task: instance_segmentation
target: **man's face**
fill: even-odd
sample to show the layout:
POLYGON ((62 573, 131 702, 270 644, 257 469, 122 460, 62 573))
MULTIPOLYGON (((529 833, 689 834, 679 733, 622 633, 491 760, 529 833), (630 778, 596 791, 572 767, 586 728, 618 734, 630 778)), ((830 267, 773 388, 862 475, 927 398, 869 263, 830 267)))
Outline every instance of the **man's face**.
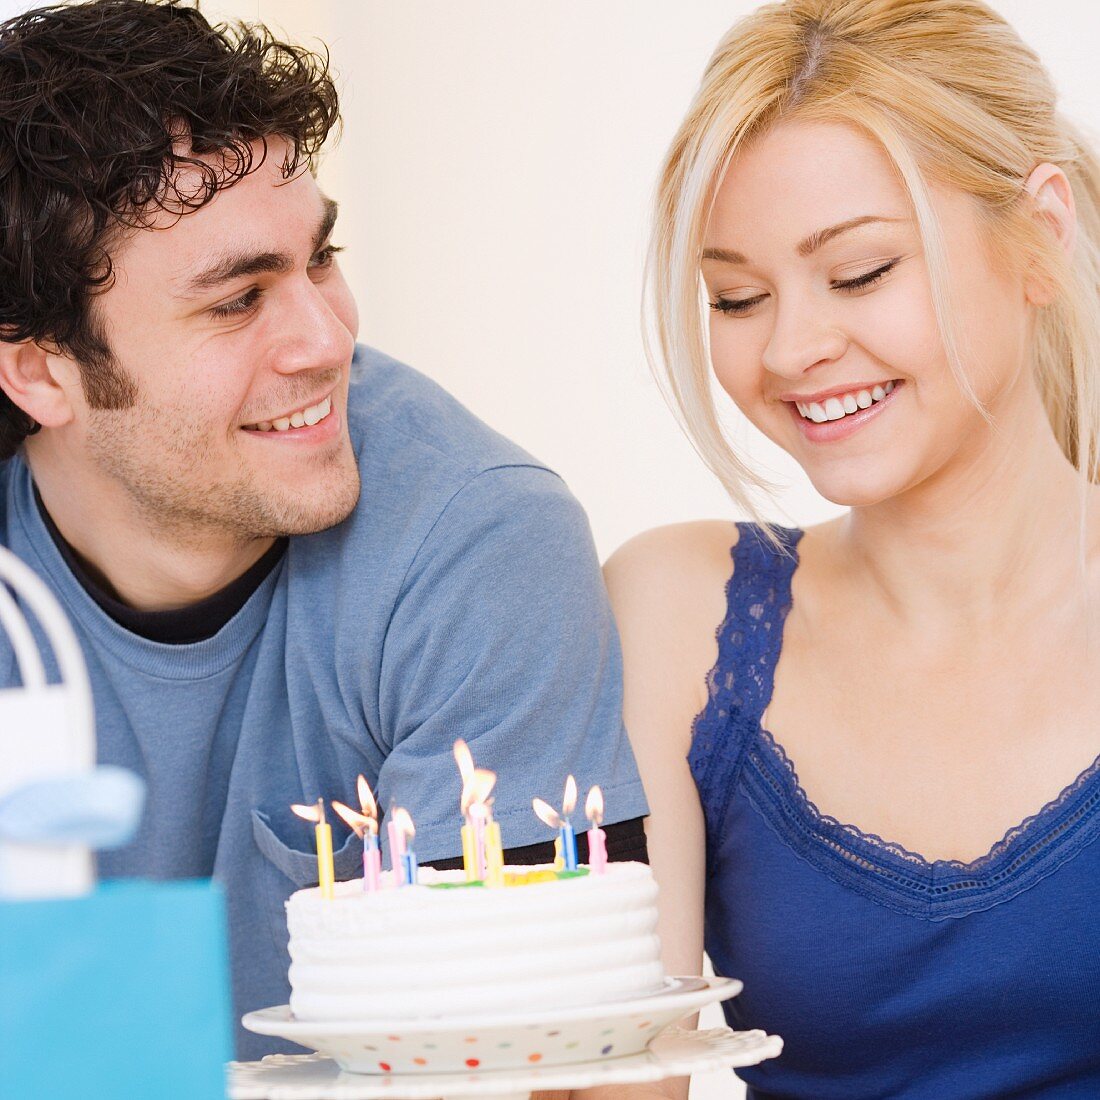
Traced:
POLYGON ((246 539, 309 533, 337 524, 352 511, 359 494, 359 477, 346 422, 349 371, 358 323, 356 306, 329 247, 335 206, 323 197, 308 171, 286 181, 279 170, 285 150, 282 140, 272 140, 263 166, 194 212, 130 234, 113 254, 116 280, 94 306, 118 369, 132 380, 138 396, 130 407, 120 410, 93 409, 78 401, 73 442, 146 521, 181 541, 201 541, 220 534, 246 539))

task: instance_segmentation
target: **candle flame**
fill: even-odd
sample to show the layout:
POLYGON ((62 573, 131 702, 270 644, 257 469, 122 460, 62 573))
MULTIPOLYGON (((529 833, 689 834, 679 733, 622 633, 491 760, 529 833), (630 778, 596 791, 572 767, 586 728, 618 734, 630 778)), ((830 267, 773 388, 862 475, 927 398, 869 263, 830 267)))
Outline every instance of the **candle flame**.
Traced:
POLYGON ((362 840, 367 832, 376 836, 378 827, 376 819, 372 816, 359 813, 339 801, 333 800, 331 805, 333 809, 355 833, 362 840))
POLYGON ((559 829, 562 824, 562 820, 556 810, 543 800, 539 798, 535 798, 532 802, 532 806, 535 813, 543 823, 553 829, 559 829))
POLYGON ((577 801, 577 785, 573 775, 569 775, 566 782, 563 798, 562 811, 562 815, 567 818, 574 811, 577 801))
POLYGON ((474 806, 487 804, 497 778, 496 773, 485 769, 475 769, 464 783, 461 801, 461 811, 464 815, 474 806))
POLYGON ((398 807, 393 810, 393 820, 396 829, 409 839, 415 837, 415 827, 410 815, 404 808, 398 807))
POLYGON ((602 823, 604 810, 604 801, 601 789, 597 784, 589 790, 585 806, 586 817, 598 828, 602 823))
POLYGON ((459 769, 464 786, 469 783, 473 776, 475 769, 471 752, 466 742, 459 738, 454 744, 453 749, 454 757, 459 769))
POLYGON ((316 824, 321 824, 325 822, 324 804, 322 799, 318 799, 316 804, 308 805, 292 804, 290 808, 298 817, 316 824))
POLYGON ((375 820, 375 831, 377 831, 377 819, 378 815, 377 804, 365 777, 360 774, 357 779, 357 792, 362 814, 375 820))

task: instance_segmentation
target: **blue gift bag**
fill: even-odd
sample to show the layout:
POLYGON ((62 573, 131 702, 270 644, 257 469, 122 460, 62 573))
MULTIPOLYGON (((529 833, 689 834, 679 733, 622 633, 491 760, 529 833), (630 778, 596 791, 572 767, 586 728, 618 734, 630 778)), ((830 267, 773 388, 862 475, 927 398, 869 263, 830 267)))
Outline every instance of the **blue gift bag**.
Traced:
POLYGON ((225 1100, 225 1062, 233 1056, 224 903, 220 889, 206 879, 158 883, 127 880, 103 883, 90 895, 70 899, 0 902, 0 1099, 5 1100, 225 1100))

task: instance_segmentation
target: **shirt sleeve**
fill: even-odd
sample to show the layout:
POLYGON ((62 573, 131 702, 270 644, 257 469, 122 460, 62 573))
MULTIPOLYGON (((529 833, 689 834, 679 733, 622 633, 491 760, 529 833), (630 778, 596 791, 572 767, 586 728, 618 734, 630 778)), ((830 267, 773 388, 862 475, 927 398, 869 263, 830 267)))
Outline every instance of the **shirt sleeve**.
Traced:
POLYGON ((452 752, 458 737, 468 742, 477 766, 497 772, 493 809, 507 849, 548 840, 554 834, 534 816, 530 801, 537 796, 559 807, 567 775, 574 774, 580 793, 573 821, 578 832, 586 827, 583 809, 588 787, 598 783, 603 790, 608 824, 646 815, 644 792, 622 724, 622 674, 619 644, 585 514, 557 476, 535 465, 491 468, 470 479, 448 502, 411 563, 387 632, 381 663, 380 714, 389 749, 377 783, 383 813, 400 804, 410 812, 416 825, 415 850, 422 860, 444 859, 461 854, 460 777, 452 752))

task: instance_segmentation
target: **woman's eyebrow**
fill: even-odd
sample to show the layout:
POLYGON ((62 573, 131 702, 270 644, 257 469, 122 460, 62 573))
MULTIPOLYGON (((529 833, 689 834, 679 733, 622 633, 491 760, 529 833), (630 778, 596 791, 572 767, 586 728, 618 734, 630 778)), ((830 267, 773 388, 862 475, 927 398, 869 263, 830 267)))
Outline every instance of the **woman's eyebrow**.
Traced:
POLYGON ((812 254, 832 239, 850 230, 872 223, 903 223, 911 220, 907 218, 891 218, 875 215, 863 215, 814 232, 798 244, 796 250, 800 256, 806 257, 812 254))
MULTIPOLYGON (((808 257, 827 243, 843 233, 862 226, 874 223, 904 223, 912 220, 907 218, 893 218, 875 215, 864 215, 815 231, 796 246, 797 253, 803 257, 808 257)), ((706 248, 702 256, 702 260, 712 260, 732 264, 744 264, 748 262, 743 254, 734 250, 721 248, 706 248)))

